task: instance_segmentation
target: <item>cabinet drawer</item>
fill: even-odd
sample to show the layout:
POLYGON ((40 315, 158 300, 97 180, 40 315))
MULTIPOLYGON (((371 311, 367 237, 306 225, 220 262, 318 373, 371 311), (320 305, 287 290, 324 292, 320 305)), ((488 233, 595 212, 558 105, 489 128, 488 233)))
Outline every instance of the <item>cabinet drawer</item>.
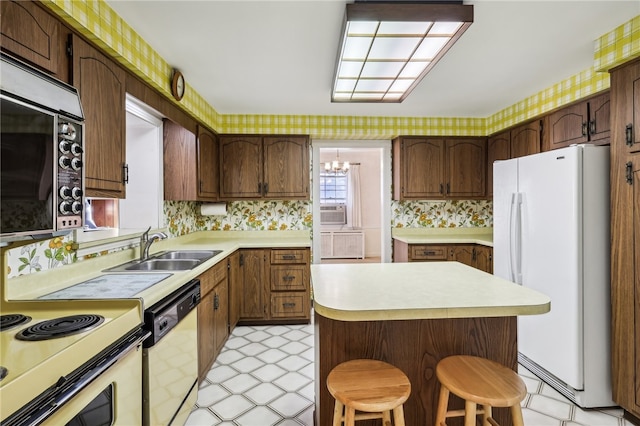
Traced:
POLYGON ((421 245, 414 246, 410 246, 410 260, 447 260, 447 246, 421 245))
POLYGON ((220 262, 212 267, 203 274, 199 276, 201 289, 201 295, 204 296, 212 290, 219 282, 227 279, 227 267, 226 262, 220 262))
POLYGON ((276 264, 309 263, 309 251, 306 249, 301 249, 297 250, 293 249, 272 249, 271 252, 271 264, 276 264))
POLYGON ((271 295, 271 318, 306 317, 310 314, 310 305, 309 296, 305 293, 277 293, 271 295))
POLYGON ((278 291, 302 291, 306 290, 306 281, 307 283, 306 275, 307 265, 290 265, 286 266, 271 266, 271 290, 278 291))

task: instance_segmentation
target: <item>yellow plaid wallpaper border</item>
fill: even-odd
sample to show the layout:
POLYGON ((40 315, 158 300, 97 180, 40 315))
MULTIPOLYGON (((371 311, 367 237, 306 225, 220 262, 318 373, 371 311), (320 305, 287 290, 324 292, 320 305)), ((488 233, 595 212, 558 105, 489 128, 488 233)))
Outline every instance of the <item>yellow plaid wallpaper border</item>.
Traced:
POLYGON ((44 4, 71 26, 109 53, 124 66, 162 93, 170 100, 220 133, 308 134, 317 139, 389 139, 399 135, 483 136, 491 134, 589 95, 609 88, 609 75, 606 71, 616 65, 640 55, 640 15, 603 36, 595 42, 594 67, 570 77, 513 105, 505 108, 486 118, 442 117, 378 117, 344 116, 256 115, 228 115, 220 114, 188 85, 182 103, 175 102, 169 93, 169 83, 173 68, 138 34, 102 0, 41 0, 44 4))

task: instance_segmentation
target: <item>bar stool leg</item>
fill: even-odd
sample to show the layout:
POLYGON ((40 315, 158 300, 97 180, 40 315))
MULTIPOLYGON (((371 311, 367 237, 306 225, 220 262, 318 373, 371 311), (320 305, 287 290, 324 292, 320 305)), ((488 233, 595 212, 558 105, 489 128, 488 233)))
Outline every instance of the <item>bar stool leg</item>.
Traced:
POLYGON ((488 418, 492 417, 492 407, 489 405, 483 405, 483 423, 482 421, 483 426, 491 426, 491 425, 488 420, 488 418))
POLYGON ((381 413, 382 415, 382 425, 385 426, 392 426, 391 419, 391 412, 389 411, 385 411, 381 413))
POLYGON ((465 413, 464 426, 475 426, 476 424, 476 403, 468 400, 466 400, 465 403, 465 413))
POLYGON ((442 423, 445 422, 447 409, 448 405, 449 395, 450 394, 449 389, 445 386, 441 384, 439 399, 437 409, 436 419, 435 426, 442 426, 442 423))
POLYGON ((512 405, 511 410, 513 426, 524 426, 524 424, 522 412, 520 404, 517 404, 513 406, 512 405))
POLYGON ((341 426, 344 414, 344 406, 341 402, 336 399, 335 401, 333 419, 333 426, 341 426))
POLYGON ((355 409, 349 406, 345 407, 345 415, 344 426, 355 426, 355 409))
POLYGON ((395 426, 405 426, 405 421, 404 416, 403 405, 401 405, 393 409, 394 418, 394 422, 395 426))

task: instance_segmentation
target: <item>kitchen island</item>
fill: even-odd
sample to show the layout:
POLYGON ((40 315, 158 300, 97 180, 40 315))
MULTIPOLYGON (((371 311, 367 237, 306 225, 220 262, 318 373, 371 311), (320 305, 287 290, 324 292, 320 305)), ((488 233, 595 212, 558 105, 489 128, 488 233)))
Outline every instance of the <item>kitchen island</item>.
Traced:
MULTIPOLYGON (((517 315, 544 314, 550 310, 550 300, 547 296, 457 262, 430 262, 424 263, 346 264, 311 265, 311 279, 314 298, 316 390, 316 424, 322 426, 331 424, 334 402, 326 387, 326 379, 331 369, 341 362, 358 358, 378 359, 391 363, 405 372, 411 381, 412 392, 404 407, 407 425, 434 425, 439 387, 434 371, 439 359, 456 354, 465 354, 485 357, 517 370, 517 315)), ((506 409, 495 409, 494 416, 500 425, 507 426, 512 422, 506 409)))

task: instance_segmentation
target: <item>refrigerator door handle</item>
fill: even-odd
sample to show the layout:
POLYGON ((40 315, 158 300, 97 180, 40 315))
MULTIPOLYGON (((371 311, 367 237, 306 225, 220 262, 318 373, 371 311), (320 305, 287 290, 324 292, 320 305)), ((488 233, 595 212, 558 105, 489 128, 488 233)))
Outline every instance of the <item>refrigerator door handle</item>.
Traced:
POLYGON ((522 284, 521 273, 521 251, 520 247, 521 233, 521 202, 522 198, 520 193, 512 193, 509 218, 509 259, 510 267, 509 269, 510 279, 517 284, 522 284))

